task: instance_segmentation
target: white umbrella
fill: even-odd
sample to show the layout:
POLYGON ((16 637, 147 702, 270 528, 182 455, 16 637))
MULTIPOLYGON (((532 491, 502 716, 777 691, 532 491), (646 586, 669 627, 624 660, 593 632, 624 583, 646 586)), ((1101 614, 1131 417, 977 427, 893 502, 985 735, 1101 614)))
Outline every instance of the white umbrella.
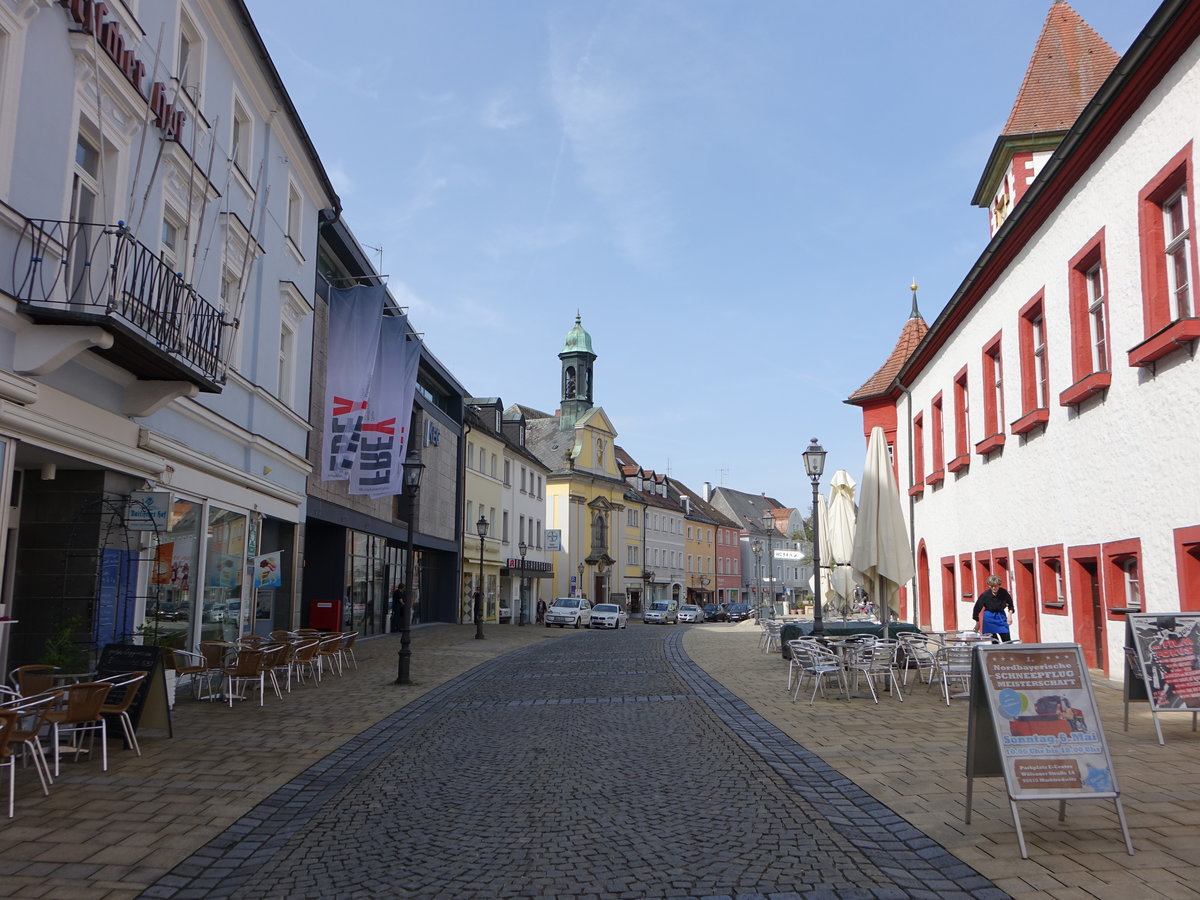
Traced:
POLYGON ((851 563, 858 580, 878 603, 879 617, 884 626, 885 637, 893 598, 901 587, 913 577, 914 569, 903 510, 882 427, 875 426, 870 434, 863 478, 851 563))
POLYGON ((819 574, 823 591, 820 595, 823 605, 826 609, 836 598, 832 585, 830 574, 830 568, 832 564, 832 553, 829 542, 829 526, 828 505, 823 494, 818 494, 817 512, 818 520, 818 554, 821 571, 810 578, 809 587, 817 597, 818 589, 816 583, 816 578, 819 574))
POLYGON ((854 581, 850 566, 856 528, 857 508, 854 498, 856 483, 845 469, 840 469, 832 476, 828 512, 828 524, 829 554, 826 558, 831 566, 831 590, 834 595, 834 600, 844 619, 849 611, 854 588, 854 581))

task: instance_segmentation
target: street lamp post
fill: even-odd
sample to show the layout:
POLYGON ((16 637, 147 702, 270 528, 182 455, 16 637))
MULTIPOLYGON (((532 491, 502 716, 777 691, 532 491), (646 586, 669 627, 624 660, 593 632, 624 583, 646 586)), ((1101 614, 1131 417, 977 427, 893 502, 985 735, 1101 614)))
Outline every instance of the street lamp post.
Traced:
POLYGON ((474 613, 476 628, 475 639, 485 639, 483 628, 483 595, 484 573, 484 541, 487 535, 489 524, 482 512, 475 526, 480 540, 480 564, 479 585, 477 586, 474 604, 474 613))
POLYGON ((411 632, 412 608, 416 598, 416 592, 414 588, 414 552, 413 548, 415 525, 416 498, 424 466, 420 460, 419 453, 414 451, 408 455, 403 464, 405 493, 408 501, 407 539, 405 569, 405 602, 401 617, 401 645, 398 655, 398 673, 395 685, 411 685, 411 632))
POLYGON ((803 455, 805 469, 811 480, 813 493, 812 522, 812 530, 815 597, 814 602, 814 615, 813 634, 822 634, 824 629, 820 567, 818 502, 819 494, 819 484, 824 467, 826 452, 814 437, 803 455))
POLYGON ((644 615, 650 601, 650 596, 651 585, 655 576, 655 572, 648 570, 643 570, 642 577, 645 584, 643 595, 641 599, 641 608, 644 615))
POLYGON ((774 570, 773 543, 773 536, 775 532, 775 519, 768 508, 762 515, 762 525, 767 529, 768 543, 768 579, 770 586, 770 597, 767 605, 768 611, 767 618, 772 618, 774 611, 774 604, 776 597, 774 570))
POLYGON ((577 567, 578 573, 577 589, 576 589, 578 597, 582 598, 583 594, 583 581, 585 566, 584 562, 580 562, 577 567))
POLYGON ((528 624, 528 614, 525 577, 525 559, 528 547, 525 541, 521 540, 519 543, 518 548, 521 560, 521 569, 519 593, 520 593, 520 612, 519 625, 524 626, 528 624))
POLYGON ((761 568, 762 546, 761 541, 755 540, 752 544, 752 551, 756 561, 755 567, 759 608, 761 609, 762 597, 762 572, 761 568))

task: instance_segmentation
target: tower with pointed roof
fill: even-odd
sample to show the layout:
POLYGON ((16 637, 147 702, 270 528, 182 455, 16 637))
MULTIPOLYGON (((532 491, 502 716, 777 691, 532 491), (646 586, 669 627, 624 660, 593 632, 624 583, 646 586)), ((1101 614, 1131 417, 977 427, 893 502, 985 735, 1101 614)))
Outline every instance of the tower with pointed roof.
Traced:
POLYGON ((990 234, 995 234, 1085 107, 1115 67, 1120 57, 1105 40, 1091 28, 1065 0, 1056 0, 1051 6, 1009 117, 995 144, 973 198, 972 204, 988 209, 990 234))
POLYGON ((558 355, 562 364, 560 429, 569 430, 593 407, 593 368, 596 355, 593 351, 591 337, 581 324, 581 315, 577 313, 573 328, 567 334, 562 351, 558 355))

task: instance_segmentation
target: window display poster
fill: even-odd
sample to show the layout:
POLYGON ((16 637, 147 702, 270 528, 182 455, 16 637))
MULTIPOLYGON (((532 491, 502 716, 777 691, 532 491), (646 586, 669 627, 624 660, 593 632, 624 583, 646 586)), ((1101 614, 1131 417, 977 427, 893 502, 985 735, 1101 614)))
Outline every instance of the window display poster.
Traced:
POLYGON ((256 589, 281 587, 281 575, 280 571, 282 550, 255 557, 253 561, 254 585, 256 589))
MULTIPOLYGON (((1052 644, 1012 646, 1002 644, 978 647, 975 658, 976 678, 994 727, 996 748, 1002 770, 1011 799, 1066 798, 1070 796, 1117 797, 1116 780, 1083 655, 1079 644, 1052 644)), ((986 729, 974 729, 979 737, 986 729)))
POLYGON ((1168 612, 1148 614, 1128 614, 1127 619, 1148 689, 1151 706, 1156 710, 1200 710, 1200 612, 1168 612))

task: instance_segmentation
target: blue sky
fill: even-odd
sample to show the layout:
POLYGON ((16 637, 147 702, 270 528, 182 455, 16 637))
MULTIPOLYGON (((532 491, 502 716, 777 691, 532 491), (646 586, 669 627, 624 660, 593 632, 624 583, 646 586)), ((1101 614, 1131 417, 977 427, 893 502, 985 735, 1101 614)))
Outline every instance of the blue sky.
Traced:
MULTIPOLYGON (((497 396, 552 412, 557 405, 561 343, 579 311, 597 352, 595 396, 619 430, 619 441, 642 466, 671 474, 698 490, 704 480, 807 508, 812 492, 799 455, 815 435, 829 452, 822 490, 838 467, 860 481, 865 455, 860 412, 842 402, 887 358, 909 313, 914 275, 925 320, 932 322, 987 243, 986 212, 969 205, 989 152, 1007 118, 1050 4, 1049 0, 865 0, 854 4, 791 0, 348 0, 335 6, 313 0, 247 0, 249 8, 344 204, 344 218, 362 244, 382 249, 382 271, 429 347, 474 396, 497 396)), ((1121 54, 1158 6, 1148 0, 1075 0, 1072 6, 1121 54)))

